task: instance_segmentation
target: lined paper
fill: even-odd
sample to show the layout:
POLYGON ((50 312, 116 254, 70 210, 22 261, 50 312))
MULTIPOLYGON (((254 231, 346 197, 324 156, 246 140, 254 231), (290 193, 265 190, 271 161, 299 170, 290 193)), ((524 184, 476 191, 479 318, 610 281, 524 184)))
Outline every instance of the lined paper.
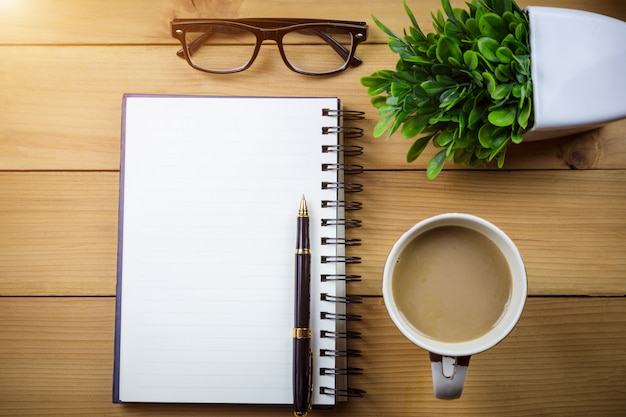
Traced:
MULTIPOLYGON (((321 329, 335 330, 335 322, 320 319, 320 310, 334 312, 335 304, 318 301, 321 293, 337 294, 336 283, 321 283, 320 274, 335 272, 333 264, 320 264, 319 256, 335 254, 336 248, 321 244, 321 236, 337 237, 337 229, 321 226, 321 218, 337 218, 336 209, 321 207, 321 200, 336 200, 335 191, 321 190, 321 181, 337 181, 337 172, 321 172, 322 163, 337 163, 337 154, 320 152, 322 145, 337 143, 337 135, 322 135, 322 126, 337 126, 338 119, 322 116, 322 108, 339 109, 337 98, 278 98, 143 96, 125 96, 124 109, 120 219, 120 260, 118 275, 119 336, 116 373, 120 402, 151 402, 292 404, 292 332, 294 316, 294 259, 297 208, 302 195, 306 196, 310 208, 312 263, 312 327, 316 336, 321 329)), ((319 349, 335 349, 333 339, 312 338, 316 367, 334 367, 334 359, 319 357, 319 349)), ((314 386, 336 387, 334 378, 314 372, 314 386)), ((315 404, 334 404, 334 397, 314 394, 315 404)))

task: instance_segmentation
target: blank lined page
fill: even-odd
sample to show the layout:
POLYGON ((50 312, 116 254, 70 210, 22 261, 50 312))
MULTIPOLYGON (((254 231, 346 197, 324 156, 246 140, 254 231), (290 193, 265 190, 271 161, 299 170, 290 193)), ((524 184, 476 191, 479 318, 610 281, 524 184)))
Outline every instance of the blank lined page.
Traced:
MULTIPOLYGON (((321 181, 337 181, 337 172, 321 172, 322 163, 337 163, 337 154, 322 152, 322 145, 337 143, 337 135, 322 135, 322 126, 337 126, 337 118, 322 116, 322 108, 338 109, 337 98, 279 98, 144 96, 126 96, 124 109, 120 227, 120 263, 118 267, 118 364, 119 401, 162 402, 292 404, 292 333, 294 314, 294 257, 297 207, 304 194, 310 209, 312 256, 312 326, 316 336, 321 329, 334 330, 334 322, 319 319, 321 309, 334 312, 331 302, 320 307, 319 293, 335 293, 335 284, 320 282, 320 274, 335 272, 332 264, 320 264, 319 256, 335 254, 335 247, 321 245, 321 236, 336 237, 336 229, 321 226, 321 218, 337 218, 336 209, 321 207, 321 200, 336 200, 335 191, 321 190, 321 181)), ((334 340, 313 338, 316 367, 334 367, 332 358, 319 357, 319 349, 334 349, 334 340)), ((334 377, 322 376, 315 370, 315 386, 335 387, 334 377)), ((315 404, 333 404, 334 397, 315 394, 315 404)))

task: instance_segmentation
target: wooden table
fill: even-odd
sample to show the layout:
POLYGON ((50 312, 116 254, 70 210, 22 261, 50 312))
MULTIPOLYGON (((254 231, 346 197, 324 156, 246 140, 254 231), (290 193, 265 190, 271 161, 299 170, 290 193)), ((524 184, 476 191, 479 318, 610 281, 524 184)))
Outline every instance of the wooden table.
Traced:
MULTIPOLYGON (((364 275, 361 283, 349 285, 350 293, 366 295, 364 303, 351 309, 365 318, 353 327, 364 335, 352 345, 365 353, 352 364, 366 369, 363 376, 351 377, 350 384, 367 390, 366 396, 337 407, 335 411, 317 411, 312 415, 393 416, 397 415, 626 416, 626 119, 587 133, 566 138, 519 145, 511 150, 504 170, 464 170, 449 165, 436 181, 426 181, 423 161, 409 166, 403 162, 408 143, 396 136, 387 142, 370 134, 378 119, 358 78, 381 68, 393 68, 397 57, 387 50, 385 36, 372 24, 371 13, 399 32, 409 22, 399 1, 355 0, 288 1, 284 0, 184 1, 116 0, 104 1, 2 0, 0 10, 0 415, 119 415, 148 416, 235 415, 291 415, 291 410, 237 407, 158 405, 119 405, 111 404, 121 101, 122 93, 155 93, 237 95, 338 95, 349 109, 366 111, 363 164, 363 227, 353 233, 365 243, 358 249, 365 261, 352 271, 364 275), (503 343, 473 358, 462 399, 450 402, 434 400, 427 354, 404 339, 391 323, 381 298, 381 275, 386 254, 400 233, 426 216, 458 210, 481 216, 500 226, 517 243, 527 265, 530 297, 519 325, 503 343), (267 44, 252 68, 242 73, 218 77, 193 70, 174 55, 178 48, 168 31, 173 17, 267 17, 271 16, 307 17, 366 20, 370 23, 370 39, 358 49, 364 65, 333 77, 321 78, 301 76, 286 69, 273 45, 267 44)), ((532 4, 585 9, 626 20, 626 7, 617 0, 535 0, 532 4)), ((440 5, 438 0, 412 0, 408 2, 424 28, 431 28, 429 13, 440 5)))

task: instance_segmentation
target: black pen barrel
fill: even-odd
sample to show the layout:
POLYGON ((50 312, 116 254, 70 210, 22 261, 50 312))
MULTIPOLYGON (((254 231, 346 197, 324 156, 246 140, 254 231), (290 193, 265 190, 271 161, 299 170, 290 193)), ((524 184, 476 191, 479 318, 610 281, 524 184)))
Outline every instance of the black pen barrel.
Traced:
POLYGON ((312 392, 312 353, 310 348, 311 340, 310 317, 310 292, 311 258, 310 245, 308 208, 303 196, 298 213, 297 222, 297 236, 295 256, 294 323, 293 336, 294 340, 293 349, 293 382, 294 416, 305 416, 310 408, 312 392))
POLYGON ((302 339, 294 339, 294 350, 293 354, 294 378, 293 386, 294 404, 294 414, 297 416, 304 416, 308 413, 310 405, 312 370, 310 365, 311 361, 310 338, 304 338, 302 339))
POLYGON ((303 254, 296 254, 296 276, 295 301, 295 313, 294 328, 309 328, 310 318, 310 262, 311 255, 302 253, 303 254))

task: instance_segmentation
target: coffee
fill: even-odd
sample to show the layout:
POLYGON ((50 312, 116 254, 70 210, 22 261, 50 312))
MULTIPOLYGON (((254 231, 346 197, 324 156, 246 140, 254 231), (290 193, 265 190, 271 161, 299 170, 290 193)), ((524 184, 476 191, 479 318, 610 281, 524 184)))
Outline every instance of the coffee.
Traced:
POLYGON ((507 309, 512 287, 511 273, 505 257, 494 243, 481 233, 461 226, 440 226, 422 233, 403 249, 394 267, 392 291, 395 302, 400 312, 417 331, 430 338, 444 342, 453 343, 473 340, 489 332, 498 322, 507 309))

